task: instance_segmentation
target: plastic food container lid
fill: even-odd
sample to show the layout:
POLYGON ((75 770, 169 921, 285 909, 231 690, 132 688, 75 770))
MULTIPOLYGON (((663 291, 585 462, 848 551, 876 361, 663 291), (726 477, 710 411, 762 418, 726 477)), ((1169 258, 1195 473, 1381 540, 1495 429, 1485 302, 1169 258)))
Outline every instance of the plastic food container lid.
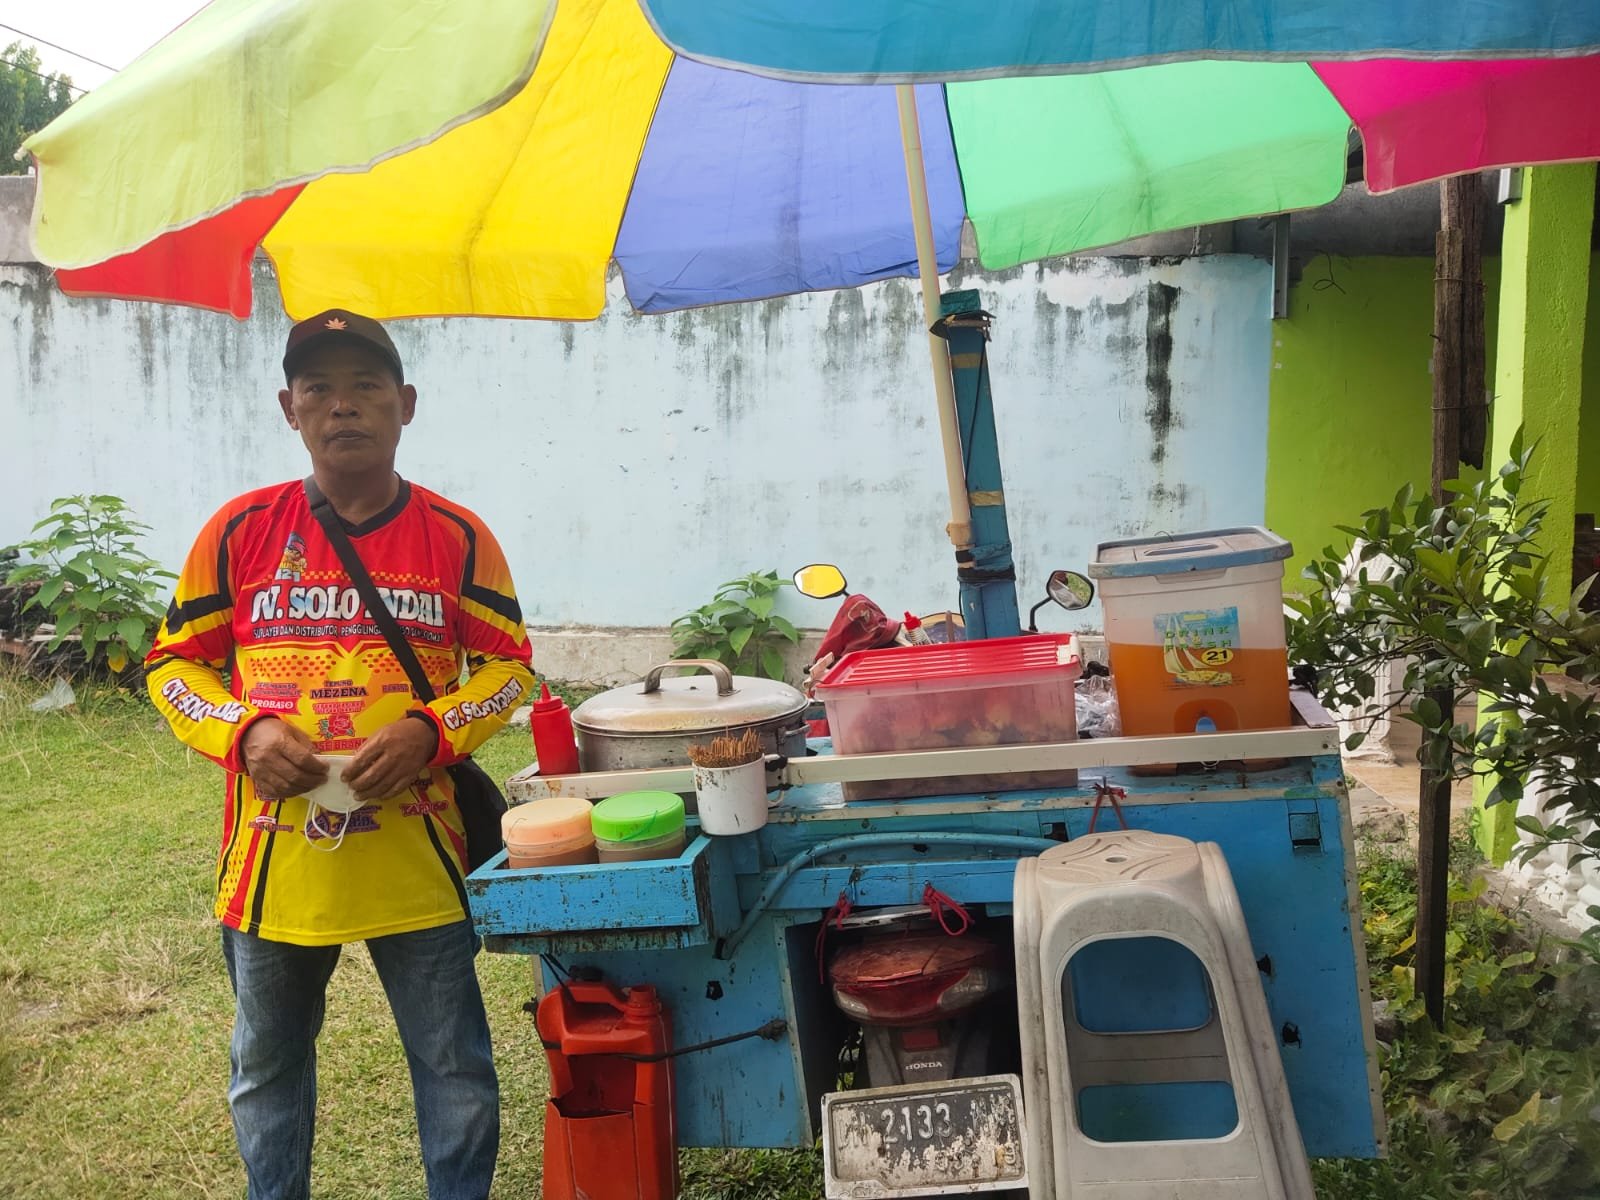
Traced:
POLYGON ((506 843, 520 846, 557 845, 589 840, 593 837, 591 822, 594 806, 587 799, 572 797, 556 797, 513 806, 502 817, 502 836, 506 843))
POLYGON ((1292 544, 1262 526, 1229 528, 1170 536, 1159 536, 1106 542, 1099 545, 1095 561, 1089 565, 1089 576, 1099 579, 1144 576, 1219 570, 1286 560, 1292 556, 1292 544))
POLYGON ((621 794, 605 800, 594 806, 592 823, 595 837, 606 842, 642 842, 666 837, 684 829, 685 809, 683 798, 678 794, 660 791, 640 791, 621 794))
POLYGON ((817 685, 818 696, 850 689, 890 685, 932 683, 998 675, 1018 677, 1058 675, 1064 671, 1076 678, 1082 667, 1076 637, 1070 634, 1042 634, 1012 638, 935 644, 851 652, 835 665, 817 685))

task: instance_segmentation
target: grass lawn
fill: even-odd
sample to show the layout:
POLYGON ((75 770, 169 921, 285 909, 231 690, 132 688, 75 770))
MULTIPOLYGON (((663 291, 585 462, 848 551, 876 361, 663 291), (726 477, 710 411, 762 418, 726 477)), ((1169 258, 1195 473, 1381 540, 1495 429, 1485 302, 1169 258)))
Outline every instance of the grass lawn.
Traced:
MULTIPOLYGON (((83 711, 34 715, 25 706, 35 686, 10 676, 0 683, 0 886, 0 1192, 9 1198, 174 1197, 238 1196, 244 1190, 225 1099, 232 1004, 210 907, 221 794, 221 771, 179 744, 144 702, 103 692, 83 699, 83 711)), ((319 1046, 319 1127, 314 1172, 316 1194, 341 1197, 424 1197, 406 1067, 384 997, 363 947, 347 947, 330 988, 327 1021, 319 1046)), ((544 1093, 543 1055, 522 1004, 531 996, 531 967, 521 958, 483 954, 479 963, 502 1081, 503 1128, 498 1195, 537 1197, 544 1093)), ((526 739, 506 732, 481 755, 490 771, 502 778, 531 758, 526 739)))
MULTIPOLYGON (((37 683, 0 674, 0 1192, 7 1200, 240 1196, 244 1190, 225 1099, 231 1002, 210 904, 221 789, 219 769, 180 746, 142 699, 80 689, 80 709, 42 715, 28 711, 37 683)), ((1466 897, 1454 937, 1452 1032, 1440 1039, 1421 1030, 1405 979, 1408 878, 1403 864, 1381 859, 1367 871, 1368 935, 1376 986, 1400 1014, 1399 1035, 1384 1063, 1395 1155, 1382 1164, 1317 1164, 1319 1196, 1342 1199, 1600 1195, 1600 1129, 1581 1102, 1595 1091, 1594 1014, 1600 968, 1576 967, 1554 975, 1523 959, 1514 925, 1466 897)), ((406 1068, 380 987, 362 947, 347 949, 334 978, 320 1051, 319 1131, 313 1178, 318 1197, 424 1197, 406 1068)), ((522 1006, 532 995, 531 966, 517 956, 483 955, 479 962, 502 1081, 503 1137, 496 1196, 538 1197, 544 1085, 543 1056, 522 1006)), ((696 1151, 685 1154, 685 1197, 799 1200, 822 1195, 814 1154, 696 1151)), ((525 730, 507 730, 478 756, 502 780, 532 756, 525 730)))

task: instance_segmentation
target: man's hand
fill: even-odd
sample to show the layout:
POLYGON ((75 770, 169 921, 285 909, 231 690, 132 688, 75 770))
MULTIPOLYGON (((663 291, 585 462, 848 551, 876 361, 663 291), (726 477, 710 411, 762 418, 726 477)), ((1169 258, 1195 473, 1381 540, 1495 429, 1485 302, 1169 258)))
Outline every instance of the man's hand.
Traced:
POLYGON ((404 717, 384 727, 366 741, 345 769, 343 780, 363 803, 385 799, 401 792, 415 782, 431 760, 437 748, 438 734, 430 722, 404 717))
POLYGON ((278 799, 297 796, 325 781, 328 768, 316 759, 312 742, 305 733, 284 721, 269 717, 255 722, 246 730, 241 745, 241 755, 247 772, 261 797, 278 799))

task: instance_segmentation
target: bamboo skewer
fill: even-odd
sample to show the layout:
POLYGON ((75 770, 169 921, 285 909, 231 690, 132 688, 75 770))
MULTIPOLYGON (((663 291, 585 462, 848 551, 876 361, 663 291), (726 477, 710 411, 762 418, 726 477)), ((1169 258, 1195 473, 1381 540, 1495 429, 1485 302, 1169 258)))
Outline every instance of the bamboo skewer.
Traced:
POLYGON ((694 766, 712 768, 733 768, 757 761, 763 758, 760 739, 755 730, 746 730, 741 736, 719 735, 706 744, 693 744, 688 747, 688 756, 694 766))

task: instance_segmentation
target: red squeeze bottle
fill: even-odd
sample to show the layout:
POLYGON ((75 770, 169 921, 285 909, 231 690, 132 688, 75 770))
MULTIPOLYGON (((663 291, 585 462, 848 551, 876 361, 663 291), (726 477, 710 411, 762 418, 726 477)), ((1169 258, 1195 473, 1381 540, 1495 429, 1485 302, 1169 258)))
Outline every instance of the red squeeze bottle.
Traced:
POLYGON ((923 628, 922 620, 909 612, 904 612, 903 627, 908 645, 931 645, 932 639, 923 628))
POLYGON ((575 774, 580 771, 578 751, 570 710, 560 697, 552 696, 547 684, 541 682, 541 696, 532 706, 530 725, 541 777, 550 777, 575 774))

